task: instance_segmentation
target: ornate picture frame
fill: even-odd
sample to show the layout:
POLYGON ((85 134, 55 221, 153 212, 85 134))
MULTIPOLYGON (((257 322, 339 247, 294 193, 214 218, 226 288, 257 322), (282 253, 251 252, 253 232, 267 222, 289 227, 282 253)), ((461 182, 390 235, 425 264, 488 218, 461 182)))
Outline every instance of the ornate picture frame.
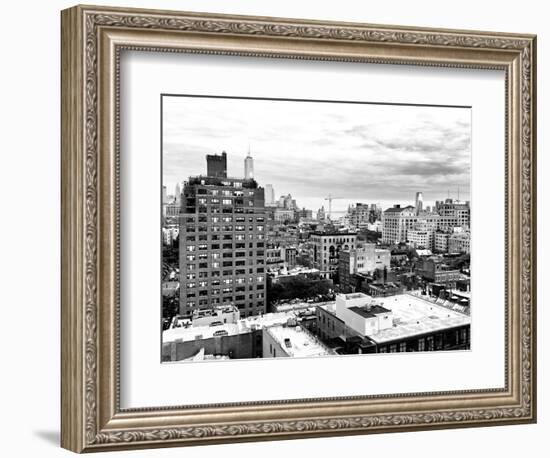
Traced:
POLYGON ((62 11, 62 151, 62 288, 61 321, 62 401, 61 446, 76 452, 82 452, 279 439, 526 423, 536 422, 536 36, 528 35, 405 27, 86 6, 78 6, 62 11), (134 409, 120 409, 119 300, 119 125, 119 60, 122 49, 150 52, 171 52, 426 66, 502 70, 506 73, 506 178, 505 267, 506 273, 505 388, 462 392, 426 393, 242 403, 238 404, 134 409))

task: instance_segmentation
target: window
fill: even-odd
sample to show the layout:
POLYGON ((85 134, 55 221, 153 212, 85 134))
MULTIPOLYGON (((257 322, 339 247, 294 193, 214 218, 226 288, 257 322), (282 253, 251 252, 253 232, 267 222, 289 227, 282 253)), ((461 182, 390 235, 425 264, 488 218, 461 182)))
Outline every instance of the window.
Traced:
POLYGON ((407 346, 406 342, 401 342, 399 345, 399 351, 402 352, 406 352, 407 346))
POLYGON ((434 351, 434 337, 432 336, 428 336, 426 340, 427 340, 427 350, 430 351, 434 351))
POLYGON ((191 308, 195 306, 195 302, 191 301, 189 302, 188 303, 187 301, 186 306, 191 308))
POLYGON ((194 261, 196 259, 195 255, 187 255, 186 257, 187 261, 194 261))
POLYGON ((186 279, 189 280, 195 279, 196 274, 192 273, 188 273, 187 275, 186 273, 186 279))
POLYGON ((199 283, 199 287, 203 288, 207 287, 208 283, 207 281, 200 281, 199 283))
POLYGON ((222 202, 223 205, 231 205, 232 203, 231 199, 223 199, 222 202))

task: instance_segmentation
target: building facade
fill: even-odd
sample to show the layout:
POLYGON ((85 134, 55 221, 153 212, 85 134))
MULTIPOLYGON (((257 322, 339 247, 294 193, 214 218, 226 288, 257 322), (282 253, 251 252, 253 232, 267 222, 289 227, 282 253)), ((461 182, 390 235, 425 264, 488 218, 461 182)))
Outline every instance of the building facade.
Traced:
MULTIPOLYGON (((266 284, 265 280, 266 258, 265 248, 266 218, 264 202, 264 190, 253 180, 200 176, 191 178, 184 185, 181 204, 179 241, 180 271, 180 304, 179 311, 181 315, 191 315, 193 310, 231 304, 235 305, 243 317, 264 313, 266 308, 265 292, 266 284)), ((220 161, 217 158, 210 170, 219 175, 227 174, 218 167, 220 161)))
POLYGON ((384 211, 382 215, 382 240, 384 243, 395 244, 407 241, 408 230, 412 229, 418 220, 418 216, 414 207, 410 206, 404 207, 403 208, 399 205, 395 205, 395 206, 384 211))
POLYGON ((470 232, 460 232, 458 233, 454 233, 449 236, 448 243, 448 253, 470 253, 470 232))
POLYGON ((206 156, 207 164, 207 176, 211 177, 226 178, 227 176, 227 155, 225 151, 220 155, 214 154, 206 156))
POLYGON ((356 246, 357 233, 347 232, 313 232, 309 235, 313 251, 312 255, 313 267, 319 270, 324 278, 332 279, 338 271, 339 255, 342 250, 354 250, 356 246))

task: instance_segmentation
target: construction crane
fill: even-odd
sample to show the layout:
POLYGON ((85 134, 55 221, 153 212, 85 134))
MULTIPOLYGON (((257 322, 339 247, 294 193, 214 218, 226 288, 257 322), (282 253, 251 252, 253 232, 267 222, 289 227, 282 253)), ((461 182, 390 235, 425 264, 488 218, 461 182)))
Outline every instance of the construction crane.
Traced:
POLYGON ((342 197, 334 197, 330 194, 323 200, 327 200, 329 203, 329 211, 328 213, 330 221, 332 218, 332 200, 338 199, 342 199, 342 197))

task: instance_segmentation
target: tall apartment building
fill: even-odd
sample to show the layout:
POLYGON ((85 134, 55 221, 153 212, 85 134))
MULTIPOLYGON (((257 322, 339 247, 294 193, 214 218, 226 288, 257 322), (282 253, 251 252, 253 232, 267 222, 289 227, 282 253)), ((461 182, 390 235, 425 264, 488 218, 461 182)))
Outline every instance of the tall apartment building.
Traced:
POLYGON ((310 235, 310 240, 313 252, 311 257, 313 262, 313 267, 321 271, 321 275, 325 278, 332 278, 338 270, 339 260, 339 255, 342 250, 354 250, 356 246, 357 233, 345 232, 312 232, 310 235))
POLYGON ((180 252, 180 304, 179 311, 181 315, 191 315, 194 310, 232 304, 237 307, 243 317, 264 313, 266 309, 265 288, 265 264, 266 258, 265 249, 266 217, 264 201, 264 190, 253 180, 226 178, 227 172, 220 165, 220 160, 216 159, 214 163, 208 162, 210 171, 217 175, 190 177, 184 186, 181 205, 179 246, 180 252))

